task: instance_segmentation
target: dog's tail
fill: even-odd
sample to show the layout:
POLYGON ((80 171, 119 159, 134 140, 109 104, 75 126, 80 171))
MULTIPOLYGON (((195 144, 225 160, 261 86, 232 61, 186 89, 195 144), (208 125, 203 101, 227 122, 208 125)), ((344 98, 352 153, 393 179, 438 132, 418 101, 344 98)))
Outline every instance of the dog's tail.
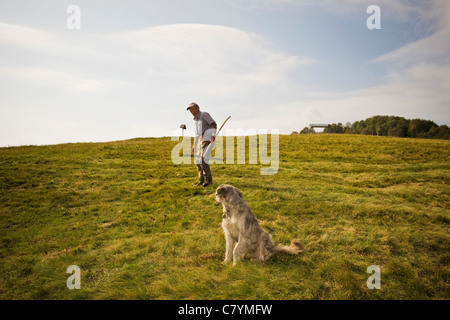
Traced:
POLYGON ((293 239, 290 246, 283 246, 279 244, 274 248, 275 253, 276 252, 280 252, 295 255, 299 254, 306 251, 306 250, 302 242, 298 239, 293 239))

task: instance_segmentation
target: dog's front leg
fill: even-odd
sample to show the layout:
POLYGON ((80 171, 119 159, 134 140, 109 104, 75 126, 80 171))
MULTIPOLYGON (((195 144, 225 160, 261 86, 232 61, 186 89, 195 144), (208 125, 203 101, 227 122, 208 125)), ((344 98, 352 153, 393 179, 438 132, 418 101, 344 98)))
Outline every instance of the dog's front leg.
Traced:
POLYGON ((230 235, 227 231, 225 231, 226 247, 225 260, 222 262, 226 263, 232 261, 233 255, 233 251, 234 241, 230 235))
POLYGON ((246 242, 244 238, 240 237, 233 251, 233 266, 236 265, 237 262, 245 257, 246 251, 246 242))

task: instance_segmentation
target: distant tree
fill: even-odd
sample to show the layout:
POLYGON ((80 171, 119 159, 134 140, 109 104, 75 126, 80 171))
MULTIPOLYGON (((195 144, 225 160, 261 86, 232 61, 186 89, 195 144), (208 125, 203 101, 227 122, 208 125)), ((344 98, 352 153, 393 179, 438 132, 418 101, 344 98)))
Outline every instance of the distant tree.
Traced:
POLYGON ((412 119, 409 125, 408 131, 408 135, 411 137, 424 138, 433 138, 430 134, 430 130, 439 126, 432 121, 428 120, 416 119, 412 119))
POLYGON ((347 126, 344 128, 344 134, 352 134, 353 132, 351 127, 347 126))
POLYGON ((360 121, 357 121, 353 123, 351 128, 352 128, 353 133, 357 134, 361 134, 361 133, 364 128, 364 120, 360 121))
POLYGON ((420 131, 420 119, 414 119, 410 121, 408 128, 408 136, 411 137, 416 137, 420 131))
POLYGON ((293 135, 297 135, 299 133, 296 131, 294 131, 290 134, 293 135))
POLYGON ((341 122, 337 124, 334 123, 329 126, 325 128, 323 132, 326 133, 344 133, 344 128, 341 122))
POLYGON ((450 139, 450 128, 446 125, 442 125, 438 127, 440 128, 439 129, 435 136, 435 138, 440 139, 450 139))
POLYGON ((336 124, 334 123, 324 130, 324 133, 346 133, 370 135, 402 137, 425 138, 450 139, 450 128, 446 125, 439 126, 431 120, 415 119, 406 119, 402 117, 394 116, 377 115, 364 120, 356 121, 352 124, 348 121, 344 127, 341 123, 336 124))
POLYGON ((390 136, 401 137, 407 137, 408 135, 408 129, 410 120, 405 119, 403 118, 397 117, 398 119, 395 126, 392 127, 392 131, 390 135, 390 136))
POLYGON ((304 128, 300 131, 300 134, 304 134, 315 133, 315 132, 313 128, 306 127, 304 128))

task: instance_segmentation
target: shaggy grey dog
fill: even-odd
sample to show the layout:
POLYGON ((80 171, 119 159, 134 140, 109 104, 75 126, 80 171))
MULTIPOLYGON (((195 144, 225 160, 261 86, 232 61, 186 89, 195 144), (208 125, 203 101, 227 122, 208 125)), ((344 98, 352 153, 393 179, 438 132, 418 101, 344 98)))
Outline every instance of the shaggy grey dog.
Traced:
POLYGON ((291 254, 298 254, 304 251, 304 247, 301 241, 296 239, 292 240, 290 246, 280 246, 274 247, 271 235, 266 232, 262 229, 253 213, 242 197, 242 193, 236 187, 226 184, 222 184, 216 190, 215 195, 216 201, 221 203, 223 207, 223 216, 222 227, 225 233, 226 245, 225 262, 233 261, 233 265, 245 257, 248 257, 256 260, 265 261, 271 257, 276 252, 281 252, 291 254))

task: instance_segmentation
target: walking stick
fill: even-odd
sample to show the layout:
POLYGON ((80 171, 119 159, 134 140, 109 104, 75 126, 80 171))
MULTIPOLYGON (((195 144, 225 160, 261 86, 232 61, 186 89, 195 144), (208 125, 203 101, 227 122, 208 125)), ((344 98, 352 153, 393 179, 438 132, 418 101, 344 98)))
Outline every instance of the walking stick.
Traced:
MULTIPOLYGON (((214 142, 210 143, 210 144, 205 151, 202 156, 207 155, 209 154, 207 153, 211 150, 212 153, 212 147, 213 147, 215 140, 214 141, 214 142)), ((216 134, 216 138, 218 136, 221 130, 224 126, 227 121, 232 117, 230 115, 224 122, 216 134)))

